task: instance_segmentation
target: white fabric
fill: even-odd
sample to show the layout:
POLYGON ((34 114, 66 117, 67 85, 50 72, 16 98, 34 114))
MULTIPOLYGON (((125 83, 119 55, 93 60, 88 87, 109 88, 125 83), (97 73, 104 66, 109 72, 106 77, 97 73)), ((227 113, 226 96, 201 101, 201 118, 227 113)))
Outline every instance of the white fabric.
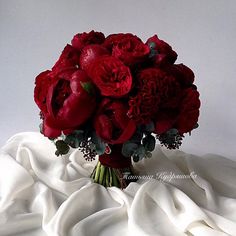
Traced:
POLYGON ((67 155, 59 158, 54 155, 55 147, 49 140, 38 133, 21 133, 12 137, 1 150, 0 157, 0 235, 36 236, 111 236, 121 235, 128 236, 182 236, 186 235, 207 236, 217 236, 236 235, 236 162, 227 159, 216 155, 208 155, 203 158, 178 151, 170 151, 158 146, 151 159, 146 159, 135 165, 135 170, 143 178, 134 183, 129 184, 127 188, 123 190, 113 187, 107 189, 97 184, 93 183, 89 176, 96 162, 86 162, 78 150, 73 150, 67 155), (169 175, 189 174, 194 173, 193 178, 183 179, 173 178, 169 180, 161 178, 144 179, 145 174, 162 177, 169 175))

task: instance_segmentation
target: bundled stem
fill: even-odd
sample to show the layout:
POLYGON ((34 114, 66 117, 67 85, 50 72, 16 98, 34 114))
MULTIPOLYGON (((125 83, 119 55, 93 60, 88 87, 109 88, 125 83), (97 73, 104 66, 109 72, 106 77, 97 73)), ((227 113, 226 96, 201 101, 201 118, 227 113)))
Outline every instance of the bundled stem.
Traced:
POLYGON ((122 189, 128 186, 129 181, 127 177, 127 176, 132 174, 132 167, 128 168, 118 169, 102 165, 100 161, 99 160, 96 166, 91 175, 91 178, 95 180, 93 181, 96 183, 98 183, 106 187, 110 187, 115 186, 122 189))

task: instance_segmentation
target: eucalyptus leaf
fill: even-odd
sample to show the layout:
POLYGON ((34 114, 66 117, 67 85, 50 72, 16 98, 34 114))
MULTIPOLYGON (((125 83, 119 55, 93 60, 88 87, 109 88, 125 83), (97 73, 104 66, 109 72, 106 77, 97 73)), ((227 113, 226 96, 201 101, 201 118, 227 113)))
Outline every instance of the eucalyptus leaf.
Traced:
POLYGON ((81 141, 80 140, 76 138, 77 137, 73 135, 70 135, 66 136, 65 140, 64 140, 67 144, 73 148, 78 148, 81 141))
POLYGON ((82 130, 75 130, 73 133, 66 136, 64 142, 65 140, 65 144, 66 143, 73 148, 78 148, 81 141, 82 142, 85 138, 84 131, 82 130))
POLYGON ((144 138, 143 139, 143 144, 146 151, 153 151, 155 148, 156 141, 154 136, 150 135, 148 135, 144 138))
POLYGON ((152 157, 152 153, 150 151, 146 151, 145 156, 147 158, 151 158, 152 157))
POLYGON ((138 156, 140 160, 144 158, 145 156, 145 149, 143 145, 140 145, 136 151, 135 150, 135 155, 137 155, 138 156))
POLYGON ((141 130, 137 130, 139 131, 136 131, 134 135, 130 138, 128 142, 135 143, 141 143, 142 138, 143 136, 143 132, 142 134, 141 130))
POLYGON ((139 160, 139 156, 138 155, 134 155, 133 157, 133 161, 136 162, 140 161, 139 160))
POLYGON ((167 135, 172 136, 174 136, 178 134, 178 130, 174 128, 171 129, 167 131, 167 135))
POLYGON ((122 146, 122 155, 126 157, 128 157, 132 156, 135 151, 137 150, 138 146, 138 145, 139 144, 135 143, 128 141, 129 142, 125 142, 122 146))
POLYGON ((105 153, 106 146, 105 144, 100 137, 97 136, 95 132, 92 134, 91 141, 95 146, 95 150, 98 155, 101 155, 105 153))

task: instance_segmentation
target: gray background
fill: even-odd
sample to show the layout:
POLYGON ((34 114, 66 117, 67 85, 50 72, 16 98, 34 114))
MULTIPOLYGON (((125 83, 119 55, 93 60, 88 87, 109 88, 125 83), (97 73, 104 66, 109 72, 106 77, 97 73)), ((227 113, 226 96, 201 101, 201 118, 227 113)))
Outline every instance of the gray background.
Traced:
POLYGON ((38 115, 39 111, 35 105, 33 99, 34 79, 37 74, 53 65, 66 43, 70 41, 73 35, 78 32, 89 31, 93 29, 108 34, 118 32, 131 32, 136 34, 144 40, 156 33, 163 39, 170 43, 179 55, 177 63, 183 62, 194 70, 196 77, 196 84, 200 91, 202 104, 201 108, 200 127, 192 133, 192 136, 185 139, 181 149, 185 151, 200 155, 208 153, 220 154, 236 160, 236 108, 236 81, 236 65, 236 47, 235 43, 236 35, 236 1, 232 0, 146 0, 88 0, 82 1, 42 0, 38 1, 30 0, 0 0, 0 126, 0 146, 2 146, 9 137, 18 132, 29 131, 38 131, 38 125, 40 121, 38 115))

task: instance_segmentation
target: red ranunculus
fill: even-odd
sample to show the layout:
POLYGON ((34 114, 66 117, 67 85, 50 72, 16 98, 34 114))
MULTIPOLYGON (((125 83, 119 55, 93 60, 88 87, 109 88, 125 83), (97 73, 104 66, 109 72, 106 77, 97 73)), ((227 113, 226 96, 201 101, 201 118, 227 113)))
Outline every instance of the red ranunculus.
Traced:
POLYGON ((121 97, 129 93, 130 90, 132 85, 132 78, 129 67, 125 66, 121 61, 114 57, 110 56, 102 56, 97 58, 89 68, 88 74, 92 79, 94 83, 99 89, 101 93, 101 95, 105 96, 116 97, 121 97))
MULTIPOLYGON (((51 79, 50 80, 51 82, 46 91, 47 92, 46 99, 46 105, 47 109, 43 113, 43 131, 44 135, 53 138, 57 137, 61 131, 66 132, 72 131, 77 128, 81 125, 88 120, 94 111, 96 104, 96 98, 91 89, 92 83, 88 76, 84 72, 80 70, 71 69, 67 69, 58 73, 51 73, 50 75, 51 79)), ((47 79, 42 76, 41 77, 42 80, 47 79)), ((39 90, 36 83, 36 91, 39 90)))
POLYGON ((148 39, 146 43, 151 49, 151 55, 153 59, 155 64, 157 65, 170 64, 168 63, 172 64, 176 61, 177 57, 177 53, 174 51, 173 51, 171 46, 164 41, 159 39, 156 34, 154 36, 148 39))
POLYGON ((102 44, 104 42, 105 38, 104 34, 100 32, 96 32, 93 30, 88 33, 84 32, 85 33, 79 33, 74 36, 71 42, 73 47, 80 51, 81 51, 84 46, 91 44, 102 44))
POLYGON ((68 43, 62 52, 58 60, 53 67, 52 70, 58 72, 66 68, 72 67, 77 68, 79 67, 79 52, 70 45, 68 43))
POLYGON ((128 113, 129 117, 136 121, 138 123, 147 123, 154 119, 157 113, 160 108, 170 109, 175 108, 178 106, 181 97, 181 92, 180 87, 176 79, 164 71, 160 69, 154 68, 147 68, 138 73, 137 78, 137 94, 129 99, 129 111, 128 113))
POLYGON ((135 124, 127 115, 128 107, 123 103, 122 102, 105 98, 101 103, 95 116, 94 123, 94 127, 96 131, 96 134, 106 142, 110 144, 114 144, 123 143, 130 139, 131 137, 134 133, 136 129, 136 125, 135 124))
POLYGON ((125 65, 132 66, 143 61, 148 58, 150 52, 150 48, 141 41, 137 36, 130 34, 115 34, 117 35, 112 35, 106 39, 106 40, 104 44, 110 50, 112 46, 112 55, 115 57, 120 59, 125 65))

